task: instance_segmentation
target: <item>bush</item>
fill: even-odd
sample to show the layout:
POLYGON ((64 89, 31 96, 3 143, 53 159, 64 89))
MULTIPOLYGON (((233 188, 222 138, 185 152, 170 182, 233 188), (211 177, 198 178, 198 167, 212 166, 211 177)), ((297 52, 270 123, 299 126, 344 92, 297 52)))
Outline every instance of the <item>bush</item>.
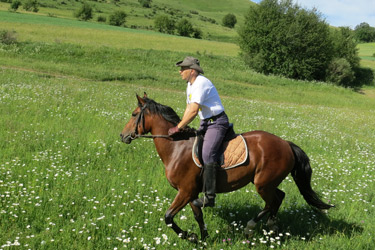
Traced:
POLYGON ((329 26, 321 18, 320 14, 315 10, 309 11, 302 9, 297 5, 293 5, 290 0, 270 0, 263 0, 257 6, 250 8, 245 18, 245 23, 239 31, 241 52, 247 64, 256 71, 266 74, 270 74, 281 75, 289 78, 309 80, 325 80, 325 72, 333 57, 333 46, 330 37, 329 26))
POLYGON ((98 22, 106 22, 106 17, 104 16, 98 16, 97 19, 98 22))
POLYGON ((12 2, 10 6, 10 10, 13 11, 17 11, 18 9, 22 4, 19 0, 16 0, 12 1, 12 2))
POLYGON ((8 45, 17 43, 17 41, 16 32, 14 31, 0 30, 0 43, 8 45))
POLYGON ((223 21, 222 19, 223 26, 230 28, 234 28, 234 27, 237 22, 236 16, 233 14, 228 14, 224 16, 223 21))
POLYGON ((192 25, 190 21, 184 18, 185 19, 182 19, 178 22, 176 27, 177 29, 177 33, 181 36, 190 37, 190 36, 194 31, 193 25, 192 25))
POLYGON ((29 11, 38 12, 39 10, 39 4, 37 0, 27 0, 27 1, 23 3, 23 9, 27 11, 29 11))
POLYGON ((175 29, 175 25, 173 20, 171 19, 166 15, 162 15, 155 18, 154 25, 155 29, 159 32, 170 34, 173 34, 175 29))
POLYGON ((84 2, 80 8, 74 13, 74 16, 80 20, 82 20, 86 21, 92 19, 93 15, 93 11, 92 7, 88 3, 84 2))
POLYGON ((374 77, 375 79, 374 71, 370 68, 359 68, 359 67, 354 69, 355 75, 355 84, 356 86, 369 85, 374 85, 374 77))
POLYGON ((142 7, 146 8, 150 8, 151 6, 151 4, 152 0, 138 0, 138 1, 141 5, 142 7))
POLYGON ((202 39, 202 33, 201 29, 197 28, 193 28, 193 30, 192 37, 198 39, 202 39))
POLYGON ((334 84, 347 87, 351 86, 351 83, 353 83, 355 78, 354 72, 349 62, 344 58, 340 58, 338 59, 334 59, 329 66, 327 70, 327 81, 330 82, 334 83, 334 84))
POLYGON ((109 23, 110 25, 119 26, 123 26, 125 24, 127 15, 124 11, 115 11, 114 13, 109 16, 109 23))

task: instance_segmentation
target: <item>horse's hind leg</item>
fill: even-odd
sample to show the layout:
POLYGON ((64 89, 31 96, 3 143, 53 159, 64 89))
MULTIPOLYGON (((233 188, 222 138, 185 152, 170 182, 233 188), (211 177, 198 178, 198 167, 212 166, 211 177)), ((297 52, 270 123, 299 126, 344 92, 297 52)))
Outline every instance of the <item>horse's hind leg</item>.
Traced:
POLYGON ((193 211, 195 219, 198 222, 200 230, 201 235, 201 239, 204 240, 207 238, 208 234, 207 229, 204 223, 203 216, 203 214, 201 208, 194 205, 192 204, 194 203, 190 203, 190 205, 193 211))

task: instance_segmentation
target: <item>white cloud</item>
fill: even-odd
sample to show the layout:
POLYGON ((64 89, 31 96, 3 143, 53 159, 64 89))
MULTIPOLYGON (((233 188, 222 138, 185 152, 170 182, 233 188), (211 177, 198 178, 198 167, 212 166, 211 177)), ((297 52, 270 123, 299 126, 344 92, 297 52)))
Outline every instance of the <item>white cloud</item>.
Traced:
MULTIPOLYGON (((327 22, 329 24, 336 27, 341 26, 348 26, 354 29, 356 25, 366 21, 370 26, 375 27, 375 0, 314 0, 293 0, 293 2, 298 4, 303 8, 307 9, 311 9, 315 7, 322 15, 322 16, 327 22)), ((253 2, 260 2, 260 0, 253 0, 253 2)))

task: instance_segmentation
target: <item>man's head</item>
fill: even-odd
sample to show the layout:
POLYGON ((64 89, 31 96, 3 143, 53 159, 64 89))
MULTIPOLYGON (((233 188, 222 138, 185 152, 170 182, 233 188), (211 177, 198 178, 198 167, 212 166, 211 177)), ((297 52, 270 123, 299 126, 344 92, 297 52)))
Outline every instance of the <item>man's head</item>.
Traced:
POLYGON ((197 71, 199 73, 204 74, 204 72, 202 68, 201 69, 199 60, 193 57, 189 56, 188 56, 182 61, 180 61, 176 63, 177 68, 178 67, 181 67, 181 71, 188 69, 193 69, 197 71))

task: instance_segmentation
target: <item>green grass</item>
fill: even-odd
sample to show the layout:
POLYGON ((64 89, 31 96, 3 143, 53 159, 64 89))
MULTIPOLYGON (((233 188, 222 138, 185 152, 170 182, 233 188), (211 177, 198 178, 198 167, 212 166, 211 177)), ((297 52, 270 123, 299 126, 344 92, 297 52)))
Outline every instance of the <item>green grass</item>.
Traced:
MULTIPOLYGON (((260 75, 246 68, 235 52, 228 52, 233 44, 194 40, 148 32, 59 19, 48 25, 48 18, 14 13, 0 12, 0 24, 7 29, 16 29, 20 42, 16 45, 0 45, 0 206, 0 249, 14 248, 37 249, 112 249, 116 248, 153 249, 268 249, 272 247, 280 249, 374 249, 374 228, 375 119, 374 112, 375 100, 374 87, 364 87, 364 94, 322 83, 298 81, 272 76, 260 75), (140 139, 127 146, 119 141, 119 134, 136 106, 135 93, 147 92, 150 98, 170 106, 181 116, 185 107, 185 83, 181 81, 174 63, 187 54, 199 57, 206 74, 216 85, 222 97, 226 111, 237 132, 261 129, 276 134, 301 146, 310 157, 313 170, 312 185, 325 201, 337 205, 326 215, 318 214, 306 204, 290 176, 279 187, 287 193, 278 215, 281 235, 272 235, 262 223, 258 226, 253 237, 248 239, 242 234, 247 222, 265 205, 251 184, 236 192, 217 195, 217 207, 204 209, 204 217, 211 237, 204 243, 194 245, 180 239, 164 224, 164 215, 177 193, 167 182, 162 164, 151 140, 140 139), (149 41, 159 39, 159 45, 149 46, 149 41), (197 47, 177 46, 186 43, 196 43, 197 47)), ((198 233, 199 229, 188 206, 187 207, 174 218, 183 229, 198 233)), ((196 119, 192 126, 199 126, 196 119)))

